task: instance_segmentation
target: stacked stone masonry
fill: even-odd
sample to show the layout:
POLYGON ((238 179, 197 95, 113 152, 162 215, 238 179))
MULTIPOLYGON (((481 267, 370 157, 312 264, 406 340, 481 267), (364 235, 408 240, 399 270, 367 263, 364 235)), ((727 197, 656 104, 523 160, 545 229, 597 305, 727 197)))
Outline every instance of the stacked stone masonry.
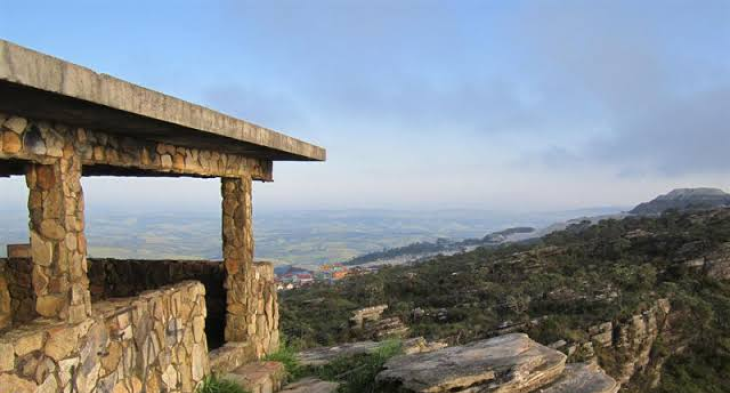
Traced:
POLYGON ((211 367, 214 372, 223 374, 238 368, 247 363, 261 359, 267 355, 277 351, 280 343, 279 328, 279 315, 276 286, 273 265, 266 262, 258 262, 253 264, 253 273, 247 283, 249 290, 252 295, 250 303, 249 312, 245 317, 250 322, 246 326, 245 334, 247 338, 245 341, 229 341, 222 347, 210 352, 211 367))
POLYGON ((88 268, 86 257, 86 240, 84 234, 84 205, 81 184, 81 163, 79 157, 72 152, 68 152, 55 163, 48 165, 30 164, 25 178, 29 188, 30 237, 33 266, 32 275, 33 288, 36 299, 36 312, 43 317, 58 317, 73 323, 81 322, 89 316, 91 311, 91 303, 86 275, 88 268))
POLYGON ((206 334, 210 348, 216 348, 223 345, 223 331, 225 324, 226 302, 226 292, 223 286, 226 274, 221 263, 213 261, 140 260, 99 259, 89 258, 89 270, 90 290, 93 301, 115 298, 136 296, 144 291, 151 290, 189 280, 195 280, 200 282, 206 287, 206 306, 207 310, 206 327, 206 334))
MULTIPOLYGON (((206 337, 210 329, 221 334, 222 330, 211 325, 224 322, 226 296, 222 286, 225 277, 222 262, 206 261, 149 261, 135 260, 89 259, 89 273, 94 315, 101 314, 105 317, 117 313, 122 306, 140 306, 136 301, 138 295, 143 299, 152 299, 157 294, 169 294, 169 288, 146 292, 170 284, 188 286, 193 285, 179 282, 192 278, 200 281, 204 284, 195 284, 196 294, 204 300, 203 312, 175 321, 181 329, 192 327, 195 334, 202 333, 206 337), (211 319, 207 311, 209 304, 216 309, 217 317, 211 319)), ((248 282, 252 296, 251 301, 255 306, 247 320, 256 321, 247 327, 247 342, 230 342, 208 355, 207 337, 204 351, 196 349, 202 363, 208 364, 208 356, 214 372, 225 373, 261 358, 277 349, 279 343, 277 294, 275 288, 273 266, 265 262, 258 262, 253 265, 253 271, 248 282)), ((0 322, 7 315, 6 334, 0 336, 0 347, 11 344, 31 332, 46 336, 61 330, 62 323, 53 324, 47 319, 42 318, 28 324, 36 315, 32 313, 32 293, 26 291, 24 301, 18 302, 17 293, 23 289, 19 282, 29 284, 32 262, 28 259, 9 258, 0 260, 0 322), (25 317, 19 319, 20 311, 18 303, 26 305, 25 317), (16 330, 7 332, 13 322, 16 330), (10 305, 9 310, 2 307, 5 302, 10 305)), ((34 386, 19 379, 29 375, 29 371, 15 371, 8 366, 0 371, 0 376, 5 372, 13 371, 13 376, 3 376, 5 382, 20 386, 34 386)), ((200 299, 182 296, 185 304, 195 304, 200 299)), ((77 330, 78 340, 84 340, 86 329, 82 322, 82 330, 77 330)), ((45 386, 57 386, 57 391, 61 391, 62 385, 49 383, 45 386)), ((166 344, 159 338, 160 348, 165 348, 166 344)), ((172 363, 176 371, 181 363, 172 363)), ((35 378, 32 382, 36 384, 43 383, 35 378)), ((159 391, 173 391, 164 387, 159 391)), ((11 364, 10 360, 4 359, 5 364, 11 364)), ((69 329, 80 324, 71 324, 69 329)), ((140 381, 145 378, 137 377, 140 381)))
POLYGON ((271 160, 211 150, 177 146, 146 139, 0 113, 0 176, 25 175, 28 188, 30 258, 0 258, 0 366, 0 386, 11 386, 19 391, 109 391, 134 393, 148 386, 147 391, 189 392, 209 370, 208 346, 205 336, 205 291, 200 284, 188 284, 200 289, 186 304, 202 304, 202 310, 189 318, 178 318, 179 309, 168 308, 167 296, 181 289, 180 280, 213 277, 223 283, 212 292, 217 305, 225 295, 223 306, 215 309, 216 315, 225 314, 225 328, 226 348, 247 348, 243 351, 228 351, 229 364, 260 358, 278 347, 278 313, 272 267, 267 264, 254 264, 251 204, 252 180, 272 181, 271 160), (202 276, 170 268, 175 261, 152 266, 171 269, 168 276, 153 283, 174 286, 136 297, 119 300, 110 298, 133 295, 158 287, 137 285, 138 279, 129 280, 130 286, 112 285, 109 273, 130 265, 106 261, 88 261, 85 234, 84 199, 80 178, 93 175, 221 177, 223 202, 223 240, 224 262, 215 267, 192 264, 202 276), (59 333, 68 335, 77 347, 61 359, 46 354, 47 342, 59 333), (134 337, 118 338, 116 329, 105 318, 115 319, 118 312, 153 316, 129 323, 134 337), (162 341, 172 331, 194 332, 192 341, 162 341), (131 340, 120 355, 115 339, 131 340), (117 360, 106 364, 107 350, 117 360), (164 307, 156 306, 155 296, 163 299, 164 307), (32 350, 22 349, 30 341, 32 350), (95 265, 105 273, 98 276, 95 265))
POLYGON ((137 298, 104 301, 95 303, 93 317, 76 324, 65 323, 46 318, 38 319, 0 337, 0 386, 6 391, 21 393, 42 392, 109 392, 122 393, 155 392, 192 392, 209 371, 204 324, 206 314, 204 285, 196 282, 185 282, 172 286, 143 293, 137 298))
POLYGON ((129 137, 44 121, 23 118, 0 113, 0 159, 14 159, 25 160, 43 164, 54 164, 63 159, 69 160, 72 156, 77 157, 79 162, 73 165, 83 165, 85 170, 93 174, 94 166, 118 167, 121 174, 123 169, 145 171, 160 175, 233 178, 247 176, 257 180, 272 181, 272 163, 266 160, 246 157, 241 155, 172 145, 149 140, 129 137))
MULTIPOLYGON (((197 280, 204 284, 206 291, 206 303, 208 314, 206 321, 206 331, 211 348, 220 347, 223 343, 223 328, 226 322, 226 312, 227 296, 224 286, 226 275, 223 263, 214 261, 134 260, 100 259, 89 259, 89 276, 92 299, 97 300, 111 298, 136 296, 143 291, 153 289, 187 280, 197 280)), ((253 322, 245 325, 246 343, 250 345, 251 358, 247 356, 247 360, 258 359, 276 350, 279 343, 277 294, 275 287, 273 265, 266 262, 257 262, 252 265, 252 271, 245 281, 249 287, 250 301, 250 314, 245 318, 253 322)))
POLYGON ((249 326, 255 322, 250 318, 256 306, 251 300, 251 281, 246 278, 252 277, 253 263, 253 246, 251 196, 251 178, 223 178, 222 183, 222 216, 223 254, 225 267, 228 274, 225 285, 228 294, 227 305, 227 317, 225 335, 226 341, 235 342, 247 342, 249 326))
POLYGON ((279 347, 279 314, 274 269, 272 263, 262 262, 254 263, 254 271, 250 282, 252 287, 251 291, 252 295, 251 299, 255 306, 251 308, 251 322, 248 329, 249 341, 254 347, 257 358, 260 358, 268 354, 275 352, 279 347))
MULTIPOLYGON (((176 146, 42 121, 4 114, 0 114, 0 160, 12 160, 26 162, 26 178, 30 192, 29 199, 31 242, 33 261, 33 283, 36 313, 78 323, 90 314, 90 297, 88 290, 86 251, 86 240, 84 236, 84 202, 80 179, 84 172, 94 173, 96 167, 143 171, 158 174, 197 176, 222 176, 224 188, 224 207, 229 206, 234 210, 224 211, 224 246, 228 246, 227 266, 235 267, 230 278, 239 279, 250 269, 252 254, 250 204, 252 179, 271 180, 271 165, 269 161, 213 151, 176 146), (226 238, 226 232, 235 236, 226 238)), ((232 318, 232 330, 249 322, 238 316, 232 318)), ((240 312, 242 305, 233 301, 230 308, 240 312)), ((231 337, 243 338, 242 334, 231 330, 231 337)), ((234 295, 246 294, 235 290, 234 295)))

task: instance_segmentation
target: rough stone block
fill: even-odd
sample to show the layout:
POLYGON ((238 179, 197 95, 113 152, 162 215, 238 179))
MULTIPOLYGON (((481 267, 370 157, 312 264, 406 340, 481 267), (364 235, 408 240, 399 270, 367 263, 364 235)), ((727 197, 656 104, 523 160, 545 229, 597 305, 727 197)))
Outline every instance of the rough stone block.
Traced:
POLYGON ((12 344, 3 342, 4 343, 0 343, 0 372, 4 372, 13 370, 15 366, 15 351, 12 344))
POLYGON ((44 332, 24 332, 18 335, 15 339, 14 346, 15 354, 19 357, 26 355, 32 352, 40 350, 43 346, 44 332))
POLYGON ((55 329, 49 331, 49 336, 44 349, 44 353, 56 361, 59 361, 65 358, 75 350, 78 344, 78 338, 76 330, 70 327, 63 327, 55 329))
POLYGON ((35 231, 31 231, 31 250, 33 263, 42 266, 50 266, 53 258, 53 247, 52 243, 46 241, 39 235, 35 231))
POLYGON ((18 135, 13 132, 7 131, 2 134, 2 146, 3 152, 10 154, 16 154, 21 150, 22 146, 21 141, 18 135))
POLYGON ((16 393, 35 393, 38 386, 34 383, 25 379, 19 378, 18 376, 11 374, 8 373, 4 374, 0 374, 0 385, 9 392, 16 393))
POLYGON ((12 131, 19 135, 24 132, 28 123, 27 119, 20 117, 16 116, 12 116, 4 122, 3 126, 7 129, 12 131))
POLYGON ((63 298, 53 295, 44 295, 38 297, 36 303, 36 312, 42 316, 47 317, 53 317, 58 315, 59 311, 61 311, 66 303, 63 298))

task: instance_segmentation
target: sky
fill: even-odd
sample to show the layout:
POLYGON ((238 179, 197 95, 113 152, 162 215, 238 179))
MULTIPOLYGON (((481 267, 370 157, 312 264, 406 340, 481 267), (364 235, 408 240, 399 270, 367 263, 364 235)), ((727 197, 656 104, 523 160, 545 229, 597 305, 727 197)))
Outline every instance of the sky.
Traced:
MULTIPOLYGON (((478 209, 516 211, 539 211, 633 205, 676 187, 712 186, 730 190, 730 29, 730 1, 619 0, 447 1, 378 0, 158 1, 3 1, 0 10, 0 38, 221 111, 327 148, 327 163, 275 163, 275 183, 257 183, 254 188, 255 206, 261 209, 478 209)), ((187 206, 219 206, 219 184, 217 180, 85 178, 85 196, 94 203, 120 207, 187 206)), ((0 204, 25 203, 23 179, 0 179, 0 204)))

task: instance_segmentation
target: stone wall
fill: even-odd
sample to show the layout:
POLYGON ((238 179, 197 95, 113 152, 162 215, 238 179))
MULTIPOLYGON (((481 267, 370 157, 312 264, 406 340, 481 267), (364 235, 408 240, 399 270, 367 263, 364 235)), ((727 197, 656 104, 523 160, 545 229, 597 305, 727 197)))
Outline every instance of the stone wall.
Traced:
POLYGON ((195 280, 201 282, 206 288, 206 306, 207 310, 206 331, 208 342, 210 348, 217 348, 223 346, 226 308, 226 292, 224 286, 225 277, 226 273, 221 262, 211 261, 138 260, 99 259, 90 258, 89 263, 89 275, 91 296, 94 301, 111 298, 135 296, 144 291, 154 289, 188 280, 195 280))
POLYGON ((44 392, 119 392, 124 393, 155 392, 193 392, 198 383, 209 373, 206 338, 204 333, 206 310, 204 298, 205 288, 198 282, 186 282, 143 293, 139 297, 98 302, 93 305, 93 317, 75 325, 50 319, 39 319, 0 336, 0 386, 6 391, 18 393, 44 392))
MULTIPOLYGON (((224 285, 226 274, 222 263, 215 261, 132 260, 102 259, 89 259, 89 274, 91 295, 94 300, 135 296, 143 291, 153 289, 187 280, 197 280, 204 284, 206 291, 206 302, 208 313, 206 321, 206 332, 210 348, 217 348, 224 344, 223 335, 226 319, 227 294, 224 285)), ((253 353, 257 359, 276 350, 279 343, 277 294, 275 288, 273 266, 266 262, 253 263, 253 270, 247 278, 241 278, 246 285, 250 301, 247 305, 248 311, 245 320, 250 321, 245 328, 246 338, 238 342, 251 343, 253 353)))
POLYGON ((32 283, 32 273, 33 265, 31 260, 27 258, 6 258, 0 260, 0 332, 11 327, 15 324, 23 323, 35 319, 38 315, 35 311, 35 301, 32 283))

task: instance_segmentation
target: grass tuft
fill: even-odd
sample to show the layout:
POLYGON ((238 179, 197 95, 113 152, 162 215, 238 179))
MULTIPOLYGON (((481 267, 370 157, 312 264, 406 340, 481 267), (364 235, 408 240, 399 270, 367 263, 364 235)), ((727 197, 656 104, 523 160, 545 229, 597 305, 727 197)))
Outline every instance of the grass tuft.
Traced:
POLYGON ((371 393, 375 392, 375 377, 382 369, 385 363, 391 358, 402 353, 402 343, 398 340, 389 340, 383 344, 383 346, 373 353, 356 356, 354 357, 337 359, 329 364, 312 370, 311 373, 318 378, 331 381, 336 381, 341 383, 338 393, 371 393))
POLYGON ((269 361, 274 361, 282 363, 285 367, 287 375, 287 380, 290 381, 296 380, 305 376, 305 369, 300 365, 296 356, 297 350, 290 346, 289 346, 287 342, 282 342, 279 349, 274 353, 267 355, 264 360, 269 361))
POLYGON ((206 377, 201 385, 196 391, 196 393, 250 393, 232 381, 221 378, 215 375, 211 375, 206 377))

